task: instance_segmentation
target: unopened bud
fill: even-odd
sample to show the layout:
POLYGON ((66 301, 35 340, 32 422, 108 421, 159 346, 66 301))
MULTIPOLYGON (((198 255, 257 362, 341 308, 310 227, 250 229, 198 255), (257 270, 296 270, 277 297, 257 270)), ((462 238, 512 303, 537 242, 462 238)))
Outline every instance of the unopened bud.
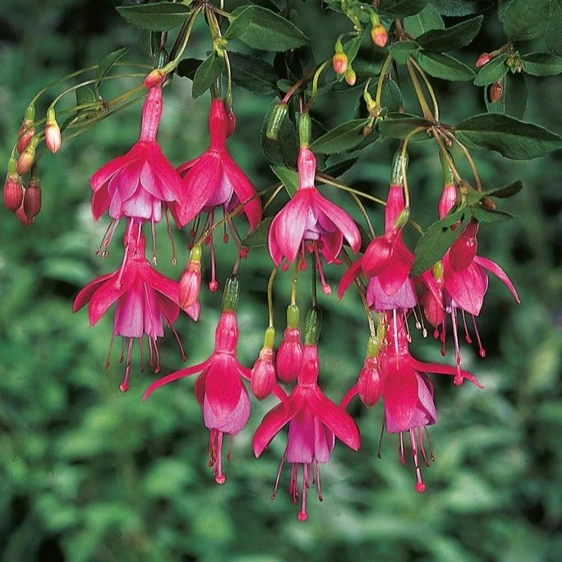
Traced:
POLYGON ((162 84, 166 78, 167 74, 163 69, 158 68, 151 71, 145 78, 143 82, 143 86, 148 89, 158 86, 162 84))
POLYGON ((310 116, 307 111, 300 114, 298 121, 299 139, 299 144, 300 148, 304 148, 308 147, 310 143, 311 133, 311 121, 310 116))
POLYGON ((355 71, 350 67, 349 66, 345 74, 345 79, 348 85, 351 86, 355 85, 357 77, 355 71))
POLYGON ((383 390, 383 381, 379 367, 377 357, 367 357, 364 363, 358 379, 358 386, 357 386, 359 397, 366 407, 372 407, 379 401, 383 390))
POLYGON ((234 112, 232 109, 228 111, 227 116, 227 137, 229 137, 234 133, 236 126, 236 117, 234 112))
POLYGON ((22 225, 26 227, 30 227, 32 223, 32 221, 27 217, 25 213, 23 204, 16 210, 15 215, 18 220, 22 225))
POLYGON ((10 158, 8 166, 8 171, 3 189, 3 198, 5 207, 10 211, 15 213, 21 205, 23 200, 23 190, 21 178, 16 171, 16 162, 14 158, 10 158))
POLYGON ((200 291, 201 281, 200 246, 195 246, 192 251, 190 259, 181 277, 179 284, 179 303, 182 309, 186 309, 193 305, 198 299, 200 291), (199 254, 198 259, 193 257, 195 248, 199 248, 199 254))
POLYGON ((489 197, 484 197, 481 201, 482 206, 487 209, 492 211, 496 210, 497 207, 495 202, 489 197))
POLYGON ((31 221, 38 215, 41 209, 41 188, 38 174, 34 172, 29 180, 25 190, 23 201, 23 208, 26 216, 31 221))
POLYGON ((301 370, 303 361, 303 346, 301 340, 299 328, 287 328, 284 333, 283 340, 277 352, 276 363, 278 378, 285 383, 289 383, 296 380, 301 370))
POLYGON ((312 306, 309 310, 305 321, 304 336, 304 344, 310 346, 316 346, 319 340, 321 329, 322 313, 320 308, 316 306, 312 306))
POLYGON ((35 129, 33 125, 35 116, 35 106, 31 103, 26 110, 25 115, 18 133, 18 139, 16 147, 20 154, 28 147, 31 141, 35 134, 35 129))
POLYGON ((373 27, 371 31, 371 37, 374 44, 382 49, 387 44, 388 38, 388 34, 386 30, 382 25, 378 24, 373 27))
POLYGON ((363 128, 362 132, 363 136, 367 136, 371 134, 373 129, 371 125, 365 125, 363 128))
POLYGON ((482 53, 478 58, 475 64, 477 68, 480 68, 487 64, 492 59, 492 55, 488 53, 482 53))
POLYGON ((19 175, 23 175, 29 171, 34 162, 35 158, 36 149, 39 141, 38 137, 34 136, 25 150, 21 153, 16 166, 16 170, 19 175))
POLYGON ((224 290, 223 294, 223 298, 222 311, 236 311, 238 305, 240 289, 239 286, 239 279, 237 275, 233 274, 226 281, 224 290))
POLYGON ((490 87, 489 94, 489 98, 491 102, 496 102, 500 100, 503 94, 503 86, 501 81, 495 81, 490 87))
POLYGON ((45 141, 46 145, 50 152, 54 154, 60 149, 62 142, 61 132, 55 116, 55 112, 53 108, 49 108, 47 112, 47 119, 45 127, 45 141))
POLYGON ((345 73, 348 67, 348 59, 347 55, 343 52, 336 52, 333 56, 332 61, 332 65, 333 69, 336 74, 341 75, 345 73))
POLYGON ((284 102, 280 102, 275 106, 271 112, 267 123, 266 132, 266 138, 273 140, 277 140, 282 126, 284 122, 288 112, 288 105, 284 102))
POLYGON ((260 352, 259 358, 255 362, 251 371, 251 379, 250 383, 252 392, 257 399, 261 400, 270 395, 275 384, 276 377, 274 363, 274 353, 272 348, 263 347, 260 352))

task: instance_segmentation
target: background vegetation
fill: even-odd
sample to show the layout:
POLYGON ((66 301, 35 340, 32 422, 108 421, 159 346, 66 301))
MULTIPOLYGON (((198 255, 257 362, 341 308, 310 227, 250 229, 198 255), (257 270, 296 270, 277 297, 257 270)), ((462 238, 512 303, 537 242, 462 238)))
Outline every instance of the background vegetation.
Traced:
MULTIPOLYGON (((506 289, 492 278, 479 326, 489 356, 481 361, 471 347, 463 346, 464 363, 480 377, 484 390, 436 380, 440 421, 431 431, 436 461, 425 473, 428 489, 425 495, 415 494, 412 467, 399 465, 395 438, 384 438, 381 461, 376 456, 382 409, 353 408, 363 436, 363 449, 355 454, 339 446, 323 473, 324 502, 320 505, 311 493, 309 522, 300 525, 287 493, 288 474, 274 503, 269 500, 284 442, 280 436, 258 462, 249 449, 252 431, 273 401, 255 405, 249 428, 234 439, 225 487, 216 486, 206 465, 207 436, 189 379, 168 387, 141 405, 140 396, 154 375, 135 371, 128 394, 118 391, 122 368, 115 355, 108 373, 103 369, 112 327, 109 317, 90 330, 86 313, 71 314, 72 298, 92 277, 112 270, 119 261, 118 240, 106 261, 93 256, 105 226, 91 221, 89 177, 103 163, 128 149, 138 134, 138 104, 64 146, 59 155, 42 160, 43 210, 30 230, 24 229, 5 208, 0 210, 0 561, 131 561, 278 562, 289 560, 459 561, 528 562, 558 560, 562 549, 562 397, 559 377, 562 351, 562 214, 560 154, 517 164, 492 154, 476 154, 485 185, 491 188, 519 177, 525 181, 525 191, 506 204, 517 220, 482 227, 479 252, 502 264, 517 285, 523 304, 516 306, 506 289)), ((112 8, 119 2, 78 0, 3 0, 0 9, 0 155, 6 161, 28 101, 42 85, 79 67, 97 63, 107 52, 122 46, 130 46, 132 59, 142 60, 135 33, 112 8)), ((320 300, 326 313, 320 350, 321 378, 328 394, 337 401, 352 383, 361 367, 367 335, 357 298, 350 293, 340 304, 334 296, 320 300)), ((159 138, 171 161, 178 164, 199 154, 206 145, 207 96, 192 101, 187 80, 177 78, 165 93, 165 114, 159 138)), ((259 129, 270 100, 237 89, 234 96, 239 128, 229 144, 234 156, 260 189, 275 182, 259 147, 259 129)), ((265 249, 257 249, 242 269, 243 293, 240 311, 241 361, 250 366, 259 349, 266 320, 264 293, 270 262, 265 249)), ((409 173, 416 217, 425 227, 433 221, 441 183, 439 161, 433 147, 414 145, 409 173)), ((373 143, 345 180, 382 198, 386 193, 393 142, 373 143)), ((559 77, 530 80, 527 119, 562 132, 559 77)), ((177 324, 192 363, 208 356, 219 309, 219 296, 205 294, 201 319, 196 326, 183 319, 177 324)), ((312 39, 319 59, 329 56, 342 21, 312 2, 298 3, 303 28, 312 39)), ((437 81, 444 120, 454 122, 484 109, 481 88, 437 81)), ((331 95, 319 105, 318 118, 331 125, 351 118, 358 89, 331 95)), ((492 10, 477 42, 464 52, 465 62, 472 65, 478 54, 500 46, 504 40, 492 10)), ((167 241, 163 235, 159 249, 162 270, 177 279, 187 254, 180 243, 179 267, 171 268, 167 241)), ((167 337, 162 348, 164 374, 180 366, 174 339, 167 337)), ((282 327, 289 286, 287 279, 277 282, 278 329, 282 327)), ((439 346, 418 336, 414 347, 419 357, 438 359, 439 346)), ((202 27, 188 56, 202 56, 208 47, 202 27)), ((233 248, 221 249, 219 258, 221 278, 227 274, 233 248)), ((331 271, 333 283, 342 271, 331 271)))

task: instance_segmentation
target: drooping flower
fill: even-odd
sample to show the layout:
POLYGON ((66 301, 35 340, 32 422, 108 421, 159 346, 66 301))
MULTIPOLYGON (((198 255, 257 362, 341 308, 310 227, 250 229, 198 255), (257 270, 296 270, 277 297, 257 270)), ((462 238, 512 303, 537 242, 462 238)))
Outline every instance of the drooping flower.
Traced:
POLYGON ((140 224, 149 220, 153 226, 153 243, 154 241, 154 224, 162 219, 162 206, 183 201, 182 181, 179 175, 163 154, 157 139, 157 134, 162 112, 162 90, 159 85, 150 89, 144 104, 142 115, 140 138, 126 154, 112 160, 103 166, 92 176, 90 184, 93 191, 92 204, 92 213, 96 221, 107 209, 112 220, 99 249, 106 251, 120 219, 124 217, 140 224))
POLYGON ((311 481, 316 484, 320 501, 322 501, 320 477, 320 465, 329 461, 337 437, 351 449, 358 450, 360 446, 360 436, 358 428, 353 419, 343 410, 326 397, 318 385, 319 364, 317 346, 318 329, 313 337, 307 328, 302 366, 296 385, 288 398, 266 414, 256 431, 253 440, 253 450, 256 457, 260 456, 273 438, 288 423, 289 429, 287 446, 280 464, 272 499, 276 496, 280 475, 285 460, 291 464, 291 471, 289 491, 295 504, 299 497, 299 473, 302 469, 300 490, 301 498, 301 507, 297 518, 304 522, 308 517, 306 506, 307 492, 311 481))
MULTIPOLYGON (((116 335, 123 338, 121 361, 125 360, 125 377, 119 388, 123 391, 128 391, 133 345, 134 341, 138 340, 141 353, 141 370, 144 369, 144 354, 143 337, 148 339, 149 364, 157 374, 160 369, 160 358, 157 340, 164 335, 164 322, 168 325, 175 335, 184 361, 185 355, 181 342, 173 326, 180 312, 178 300, 178 284, 157 272, 145 257, 146 240, 138 225, 134 228, 128 228, 124 240, 125 254, 121 267, 115 272, 101 276, 90 283, 79 292, 73 304, 73 312, 77 311, 88 303, 88 316, 93 327, 115 302, 116 303, 112 343, 116 335)), ((199 302, 184 310, 193 320, 197 320, 199 313, 199 302)))
POLYGON ((299 308, 296 304, 292 304, 287 307, 287 326, 284 332, 283 339, 277 351, 276 363, 277 375, 282 382, 289 383, 296 380, 301 370, 303 357, 303 345, 301 339, 301 333, 299 328, 300 318, 300 313, 299 308))
POLYGON ((336 262, 345 238, 355 254, 361 246, 361 235, 354 221, 345 211, 322 196, 314 185, 316 169, 316 159, 312 151, 306 147, 301 147, 298 160, 299 186, 294 196, 275 217, 269 229, 268 240, 270 254, 277 267, 284 259, 286 266, 295 261, 300 251, 304 257, 305 241, 311 241, 309 249, 315 254, 316 266, 319 270, 324 291, 329 293, 329 287, 324 278, 320 257, 321 254, 328 264, 336 262))

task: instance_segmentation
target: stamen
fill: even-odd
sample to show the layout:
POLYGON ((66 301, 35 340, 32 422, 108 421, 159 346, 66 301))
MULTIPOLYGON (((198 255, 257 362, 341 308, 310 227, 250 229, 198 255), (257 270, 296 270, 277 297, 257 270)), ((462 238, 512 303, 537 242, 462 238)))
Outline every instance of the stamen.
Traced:
POLYGON ((416 481, 415 488, 418 493, 424 493, 426 489, 426 485, 424 484, 419 464, 419 460, 414 430, 410 428, 409 432, 410 436, 410 443, 412 455, 413 458, 416 476, 416 481))
POLYGON ((431 440, 430 435, 428 431, 427 426, 424 426, 425 432, 429 447, 430 457, 429 457, 432 462, 435 462, 435 457, 433 453, 431 440))
POLYGON ((423 432, 421 427, 417 427, 417 434, 419 445, 420 450, 422 454, 423 460, 426 467, 430 467, 429 461, 427 457, 425 449, 424 442, 423 432))
POLYGON ((106 369, 109 369, 111 361, 111 354, 114 341, 115 337, 115 333, 113 331, 112 335, 109 348, 105 366, 106 369))
POLYGON ((320 281, 322 286, 322 290, 326 296, 331 294, 331 287, 326 281, 321 260, 318 249, 318 243, 314 241, 313 246, 314 255, 316 263, 316 267, 319 273, 320 281))
POLYGON ((462 315, 464 328, 465 334, 465 339, 468 344, 472 344, 472 339, 471 339, 467 325, 465 312, 466 311, 462 310, 462 315))
POLYGON ((473 324, 477 339, 478 347, 479 345, 479 354, 482 359, 486 356, 486 352, 482 345, 480 336, 475 317, 473 315, 472 318, 473 324))
POLYGON ((316 460, 315 464, 316 474, 316 481, 318 494, 318 498, 320 502, 323 502, 323 498, 321 489, 320 470, 320 465, 316 460))
POLYGON ((124 379, 119 388, 122 392, 126 392, 129 388, 129 378, 131 366, 132 348, 133 343, 133 339, 129 337, 128 346, 128 350, 127 354, 125 374, 124 379))
POLYGON ((457 308, 453 307, 452 311, 451 316, 453 331, 454 342, 456 363, 456 369, 457 371, 454 378, 454 384, 458 386, 462 384, 463 378, 461 371, 461 360, 459 343, 458 338, 458 329, 456 320, 457 308))
POLYGON ((277 494, 278 487, 279 485, 281 472, 285 462, 286 457, 286 453, 284 453, 280 461, 276 478, 274 488, 273 495, 272 493, 271 498, 272 502, 275 498, 277 494))
MULTIPOLYGON (((211 280, 209 283, 209 290, 212 292, 216 292, 219 286, 216 280, 216 262, 215 257, 214 236, 212 231, 209 237, 209 241, 211 264, 211 280)), ((214 216, 213 218, 214 212, 213 210, 209 215, 209 223, 213 225, 214 216)))
POLYGON ((166 205, 164 215, 165 215, 167 230, 168 237, 170 241, 172 249, 172 256, 171 263, 175 266, 177 262, 175 245, 172 232, 169 218, 168 213, 168 208, 166 205))
POLYGON ((94 255, 101 255, 102 258, 105 258, 108 254, 108 249, 111 242, 113 236, 117 228, 119 221, 115 219, 112 219, 105 232, 103 236, 99 246, 94 255))
POLYGON ((381 459, 382 457, 381 451, 383 438, 384 434, 385 424, 384 418, 383 416, 383 421, 381 425, 381 429, 378 446, 377 454, 377 458, 381 459))
POLYGON ((399 435, 399 453, 400 463, 403 464, 405 463, 404 446, 403 435, 402 431, 399 435))
POLYGON ((226 478, 222 471, 222 453, 223 433, 217 430, 216 445, 216 451, 215 455, 216 461, 215 465, 213 469, 213 474, 216 482, 221 485, 225 483, 226 478))
POLYGON ((151 225, 152 247, 152 254, 153 252, 152 261, 153 265, 155 266, 157 265, 156 246, 156 239, 155 226, 154 217, 152 217, 151 220, 151 225))
POLYGON ((304 522, 308 519, 308 515, 306 511, 306 503, 308 484, 308 465, 304 463, 303 468, 303 481, 302 492, 301 509, 298 514, 297 517, 300 522, 304 522))

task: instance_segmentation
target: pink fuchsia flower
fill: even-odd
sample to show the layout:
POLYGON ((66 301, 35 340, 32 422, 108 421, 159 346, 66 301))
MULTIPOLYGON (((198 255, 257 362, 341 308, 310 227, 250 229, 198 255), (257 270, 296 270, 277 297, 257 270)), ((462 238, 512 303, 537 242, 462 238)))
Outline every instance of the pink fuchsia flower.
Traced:
MULTIPOLYGON (((124 392, 128 390, 133 344, 134 340, 138 340, 141 352, 141 370, 144 369, 143 359, 144 355, 143 336, 148 339, 149 364, 157 374, 160 369, 160 357, 157 340, 164 335, 164 322, 168 325, 176 337, 184 362, 186 357, 178 335, 172 326, 181 311, 178 302, 178 284, 155 271, 145 256, 146 241, 138 226, 133 232, 127 230, 128 238, 124 239, 125 255, 121 268, 110 274, 104 275, 94 280, 80 291, 73 304, 73 311, 76 312, 88 303, 88 313, 91 326, 95 325, 114 303, 116 304, 112 340, 117 336, 123 337, 123 349, 121 359, 126 361, 125 376, 120 388, 124 392)), ((199 302, 184 310, 193 320, 197 320, 199 313, 199 302)))
POLYGON ((175 202, 182 201, 183 189, 180 176, 163 154, 157 140, 157 134, 162 112, 162 89, 158 86, 150 89, 143 106, 140 137, 130 151, 104 165, 92 176, 90 184, 93 191, 92 208, 93 217, 97 221, 106 210, 113 220, 100 246, 105 249, 110 242, 119 220, 124 217, 140 224, 145 221, 150 221, 153 225, 162 219, 162 206, 175 202))
POLYGON ((329 293, 330 289, 325 280, 321 264, 320 253, 328 264, 336 262, 345 238, 355 254, 361 246, 361 235, 354 221, 345 211, 322 196, 314 185, 316 169, 316 158, 309 148, 301 147, 298 160, 299 186, 294 196, 275 217, 269 229, 268 240, 270 254, 277 267, 285 259, 285 266, 295 261, 299 252, 304 256, 305 242, 310 241, 309 249, 315 254, 316 266, 319 270, 324 291, 329 293))
MULTIPOLYGON (((184 199, 171 207, 172 213, 177 224, 180 229, 202 213, 208 214, 205 221, 198 219, 190 234, 194 241, 201 224, 203 233, 215 225, 215 212, 220 208, 224 216, 231 214, 242 204, 251 231, 261 222, 262 212, 261 201, 252 183, 235 162, 228 151, 226 141, 229 131, 234 128, 235 120, 232 110, 227 116, 223 100, 213 98, 209 115, 210 146, 202 155, 181 165, 177 169, 183 179, 183 187, 184 199)), ((243 256, 246 252, 241 246, 240 237, 232 219, 227 219, 224 230, 224 241, 228 242, 227 225, 243 256)), ((208 238, 211 250, 212 278, 210 285, 211 290, 217 290, 218 286, 215 277, 215 264, 213 231, 208 238)))
POLYGON ((293 503, 297 503, 299 496, 299 472, 302 468, 301 487, 301 507, 297 518, 304 522, 308 517, 306 510, 306 501, 310 480, 317 485, 319 499, 322 501, 320 481, 320 464, 329 462, 336 436, 351 449, 358 450, 360 446, 360 434, 356 424, 348 414, 326 397, 317 384, 319 367, 317 344, 314 338, 306 337, 302 367, 295 387, 287 399, 267 413, 255 433, 253 440, 253 450, 256 457, 260 456, 273 438, 288 423, 289 429, 287 446, 281 461, 272 498, 276 495, 279 483, 280 475, 285 460, 291 464, 291 471, 289 491, 293 498, 293 503))

